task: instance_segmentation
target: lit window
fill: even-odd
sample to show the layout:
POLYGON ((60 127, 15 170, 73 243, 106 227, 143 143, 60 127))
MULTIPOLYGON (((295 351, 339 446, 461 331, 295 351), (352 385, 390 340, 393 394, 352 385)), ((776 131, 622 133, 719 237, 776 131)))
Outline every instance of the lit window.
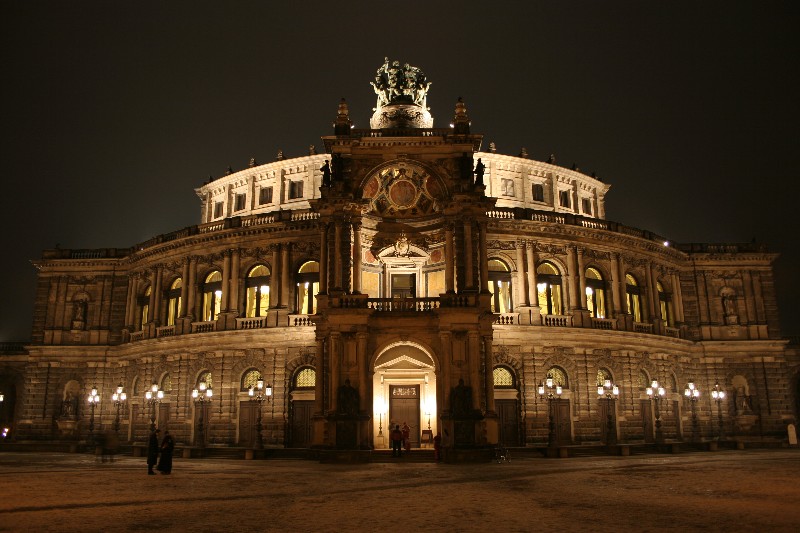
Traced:
POLYGON ((266 316, 269 308, 270 286, 270 272, 269 268, 263 265, 257 265, 250 270, 245 281, 246 287, 246 303, 245 316, 249 318, 266 316))
POLYGON ((177 278, 170 286, 170 288, 167 292, 167 325, 171 326, 175 325, 179 317, 181 305, 181 294, 182 282, 181 278, 177 278))
POLYGON ((543 262, 537 268, 537 284, 538 304, 541 310, 541 314, 553 315, 562 315, 561 278, 559 271, 550 262, 543 262))
POLYGON ((254 369, 249 369, 244 375, 242 380, 241 389, 243 391, 248 391, 251 387, 256 388, 259 380, 262 379, 262 374, 258 370, 254 369))
POLYGON ((568 384, 567 375, 565 371, 560 367, 554 366, 549 369, 546 374, 546 378, 552 379, 554 385, 559 385, 563 388, 568 388, 568 384))
POLYGON ((665 326, 673 326, 674 322, 671 301, 672 295, 666 292, 661 282, 657 282, 657 288, 659 303, 660 319, 665 326))
POLYGON ((633 315, 633 320, 636 322, 642 322, 641 307, 641 288, 636 279, 630 274, 626 274, 626 289, 627 311, 628 314, 633 315))
POLYGON ((149 304, 151 292, 151 287, 148 286, 144 292, 143 295, 138 298, 138 302, 140 309, 140 315, 139 313, 140 320, 139 327, 142 331, 145 325, 149 322, 149 304))
POLYGON ((314 369, 310 368, 304 368, 296 374, 295 382, 294 384, 295 388, 314 388, 316 384, 316 373, 314 369))
POLYGON ((512 312, 512 296, 511 273, 508 267, 503 261, 496 259, 490 259, 488 262, 488 290, 492 293, 491 308, 493 313, 507 313, 512 312))
POLYGON ((514 379, 513 375, 509 369, 505 367, 499 366, 494 368, 493 373, 493 379, 494 387, 499 388, 514 388, 514 379))
POLYGON ((610 373, 607 369, 601 368, 597 370, 596 385, 598 387, 604 386, 606 380, 613 381, 610 373))
POLYGON ((599 271, 594 268, 588 268, 585 275, 586 281, 586 306, 592 317, 597 318, 606 318, 606 306, 605 283, 599 271))
POLYGON ((295 276, 297 313, 302 314, 314 314, 316 311, 316 300, 315 296, 319 291, 319 264, 315 261, 308 261, 302 265, 295 276))
POLYGON ((167 392, 171 392, 172 390, 172 386, 171 377, 169 373, 167 373, 162 377, 161 382, 161 384, 159 388, 166 393, 167 392))
POLYGON ((203 294, 202 321, 211 321, 216 320, 221 310, 222 282, 222 277, 220 271, 214 271, 206 276, 202 292, 203 294))

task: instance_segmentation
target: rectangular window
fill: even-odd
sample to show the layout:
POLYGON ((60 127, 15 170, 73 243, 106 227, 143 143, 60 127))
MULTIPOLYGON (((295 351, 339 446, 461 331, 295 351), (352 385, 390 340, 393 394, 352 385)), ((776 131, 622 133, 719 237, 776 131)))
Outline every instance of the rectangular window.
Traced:
POLYGON ((235 197, 235 211, 240 211, 245 209, 246 201, 246 195, 244 194, 236 194, 235 197))
POLYGON ((259 204, 261 205, 268 204, 272 203, 273 199, 273 187, 262 187, 259 192, 259 204))
POLYGON ((539 184, 533 184, 532 189, 533 201, 544 202, 544 189, 543 185, 539 184))
POLYGON ((514 181, 509 179, 501 179, 501 194, 505 196, 515 196, 514 185, 514 181))
POLYGON ((215 202, 214 207, 214 218, 219 218, 223 216, 223 202, 215 202))
POLYGON ((559 194, 559 202, 562 207, 570 207, 570 192, 568 191, 560 191, 559 194))
POLYGON ((592 213, 592 208, 591 199, 587 198, 583 198, 585 199, 582 199, 582 209, 583 213, 591 215, 592 213))
POLYGON ((303 186, 304 182, 300 181, 290 181, 289 188, 289 199, 295 199, 303 197, 303 186))

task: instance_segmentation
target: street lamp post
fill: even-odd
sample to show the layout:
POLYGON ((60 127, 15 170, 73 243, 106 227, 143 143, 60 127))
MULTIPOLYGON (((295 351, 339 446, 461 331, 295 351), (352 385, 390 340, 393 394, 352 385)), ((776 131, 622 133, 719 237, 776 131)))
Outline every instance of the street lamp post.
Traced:
POLYGON ((719 434, 718 440, 722 442, 723 436, 723 415, 722 411, 721 402, 726 398, 726 393, 720 386, 718 382, 714 385, 714 390, 712 390, 712 397, 717 405, 718 412, 719 434))
POLYGON ((123 390, 124 386, 120 383, 117 387, 115 391, 112 395, 112 400, 114 403, 116 409, 116 413, 114 423, 114 429, 115 433, 119 433, 120 423, 120 409, 125 403, 127 398, 127 394, 123 390))
POLYGON ((559 399, 563 391, 561 385, 555 384, 553 378, 548 377, 544 383, 540 383, 538 387, 538 392, 541 398, 546 398, 548 402, 549 419, 548 426, 548 447, 553 447, 558 445, 558 436, 555 430, 555 425, 553 401, 559 399))
POLYGON ((200 411, 197 428, 198 432, 199 446, 204 449, 205 446, 204 422, 205 414, 205 404, 212 401, 213 394, 212 387, 208 386, 204 380, 199 383, 197 388, 192 390, 192 397, 200 411))
POLYGON ((258 408, 256 426, 256 449, 263 449, 262 420, 262 411, 261 404, 265 401, 271 401, 272 391, 272 387, 269 383, 264 387, 264 380, 259 377, 255 387, 251 386, 248 391, 250 401, 258 403, 258 408))
POLYGON ((151 415, 150 418, 151 422, 150 427, 151 432, 155 430, 155 417, 156 405, 160 403, 164 396, 163 391, 159 389, 158 385, 155 382, 151 385, 150 390, 146 391, 145 397, 146 403, 150 410, 151 415))
POLYGON ((94 426, 95 408, 99 401, 101 400, 96 387, 92 387, 90 394, 88 397, 88 401, 90 405, 91 411, 89 429, 89 433, 90 443, 94 445, 94 426))
POLYGON ((655 425, 655 439, 658 444, 663 444, 664 440, 662 429, 662 424, 660 416, 660 409, 659 409, 661 400, 665 397, 666 393, 665 389, 661 386, 659 384, 657 380, 653 380, 650 387, 646 387, 646 393, 648 397, 653 403, 654 407, 655 425))
POLYGON ((613 416, 614 410, 614 402, 619 396, 619 387, 608 379, 605 379, 603 384, 597 386, 597 391, 600 398, 605 398, 607 402, 607 432, 606 445, 612 445, 616 443, 616 433, 613 416))
POLYGON ((699 432, 698 420, 696 408, 696 403, 700 396, 700 392, 693 381, 694 380, 689 380, 683 394, 690 403, 692 420, 692 441, 695 442, 698 440, 699 432))

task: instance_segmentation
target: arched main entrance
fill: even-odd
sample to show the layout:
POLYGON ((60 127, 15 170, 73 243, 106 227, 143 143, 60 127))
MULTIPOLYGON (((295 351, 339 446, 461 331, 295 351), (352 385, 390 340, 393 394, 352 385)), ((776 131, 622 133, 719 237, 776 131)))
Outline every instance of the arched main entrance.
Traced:
POLYGON ((437 433, 436 366, 432 357, 424 347, 412 342, 402 342, 388 346, 377 356, 373 369, 373 441, 376 449, 390 448, 389 432, 393 426, 407 424, 411 427, 410 435, 411 447, 431 446, 433 437, 437 433))

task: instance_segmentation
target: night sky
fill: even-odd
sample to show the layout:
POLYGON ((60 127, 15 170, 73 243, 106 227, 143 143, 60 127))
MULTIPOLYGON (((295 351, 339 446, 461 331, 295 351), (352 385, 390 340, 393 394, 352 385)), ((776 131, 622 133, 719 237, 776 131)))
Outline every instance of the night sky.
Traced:
POLYGON ((310 143, 321 149, 320 136, 331 135, 339 98, 346 97, 356 127, 366 128, 376 99, 369 84, 385 56, 420 67, 433 83, 428 100, 437 128, 449 125, 458 96, 464 97, 475 133, 484 133, 484 150, 492 140, 500 153, 517 155, 524 146, 534 160, 555 154, 558 164, 595 173, 612 186, 605 205, 608 219, 655 232, 677 242, 761 242, 782 255, 775 265, 783 334, 798 335, 800 252, 797 234, 798 188, 798 13, 792 2, 633 1, 541 2, 346 1, 338 2, 258 2, 160 1, 0 1, 3 78, 0 166, 3 199, 0 273, 5 281, 4 303, 0 308, 0 342, 29 340, 36 274, 30 262, 48 248, 124 247, 200 222, 200 203, 193 190, 209 178, 246 167, 251 156, 261 163, 272 161, 280 148, 288 158, 307 154, 310 143))

